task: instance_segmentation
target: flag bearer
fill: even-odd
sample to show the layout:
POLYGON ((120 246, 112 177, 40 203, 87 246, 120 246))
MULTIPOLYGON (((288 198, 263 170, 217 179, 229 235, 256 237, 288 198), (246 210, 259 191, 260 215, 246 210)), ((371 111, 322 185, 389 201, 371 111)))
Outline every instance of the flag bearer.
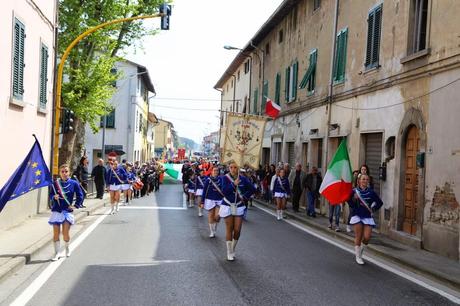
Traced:
POLYGON ((69 233, 71 224, 72 226, 75 222, 73 213, 72 203, 75 195, 76 198, 75 207, 79 207, 82 205, 84 196, 81 188, 78 182, 70 178, 70 167, 66 164, 62 164, 59 169, 59 178, 54 181, 50 193, 50 197, 52 201, 52 207, 51 209, 52 213, 49 219, 48 223, 53 226, 53 238, 55 254, 52 260, 55 261, 59 259, 60 243, 60 233, 62 227, 62 232, 65 243, 65 253, 66 257, 70 257, 70 251, 69 247, 70 237, 69 233))
POLYGON ((222 202, 223 194, 221 189, 222 181, 222 177, 219 176, 219 169, 216 167, 212 169, 211 176, 205 181, 203 191, 204 192, 203 199, 204 207, 208 212, 208 221, 210 232, 209 238, 214 238, 217 229, 217 225, 219 221, 219 208, 222 202))

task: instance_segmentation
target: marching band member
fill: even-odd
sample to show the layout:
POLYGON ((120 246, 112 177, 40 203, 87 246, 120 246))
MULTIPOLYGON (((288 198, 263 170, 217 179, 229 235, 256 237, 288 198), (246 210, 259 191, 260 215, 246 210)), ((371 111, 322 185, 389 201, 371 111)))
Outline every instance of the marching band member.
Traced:
POLYGON ((133 190, 133 183, 137 180, 136 175, 132 165, 131 164, 127 164, 127 179, 129 187, 126 191, 125 197, 126 201, 126 205, 129 205, 130 200, 132 200, 133 190))
POLYGON ((222 186, 223 200, 219 210, 219 216, 225 219, 226 227, 227 260, 233 261, 235 257, 235 249, 241 232, 242 222, 242 218, 246 209, 244 201, 250 198, 255 191, 254 187, 246 177, 239 174, 239 170, 238 166, 235 162, 231 162, 229 166, 230 172, 223 176, 221 180, 222 186))
POLYGON ((114 214, 114 213, 119 211, 120 192, 122 188, 122 186, 127 180, 128 175, 124 168, 118 166, 118 161, 114 160, 111 165, 110 169, 106 172, 106 183, 108 187, 110 193, 110 197, 111 209, 110 214, 114 214))
POLYGON ((195 190, 196 182, 195 184, 196 178, 196 174, 194 173, 192 173, 186 185, 186 188, 189 194, 189 203, 188 207, 190 208, 194 206, 195 200, 195 190))
POLYGON ((286 203, 287 199, 290 195, 291 191, 290 190, 290 186, 288 178, 285 176, 285 172, 284 168, 279 170, 279 175, 275 178, 273 190, 274 194, 274 198, 277 206, 277 220, 281 220, 284 216, 284 211, 286 208, 286 203))
POLYGON ((131 172, 129 164, 125 162, 125 163, 119 166, 122 168, 126 171, 126 180, 123 181, 123 184, 121 184, 121 192, 122 194, 123 192, 125 205, 127 205, 129 202, 128 192, 130 191, 131 185, 129 181, 130 172, 131 172))
POLYGON ((222 179, 219 175, 219 170, 217 167, 212 169, 211 176, 205 181, 203 191, 204 189, 204 194, 203 198, 204 202, 204 207, 208 212, 208 221, 210 232, 209 238, 214 238, 217 229, 217 225, 219 220, 219 208, 222 202, 223 194, 221 188, 221 183, 222 179))
POLYGON ((364 264, 362 257, 365 246, 368 244, 371 237, 372 229, 376 225, 372 214, 377 211, 383 204, 382 200, 379 197, 369 186, 370 177, 366 174, 362 174, 358 176, 358 187, 353 189, 348 203, 352 210, 350 224, 354 226, 355 240, 355 259, 357 263, 361 265, 364 264))
POLYGON ((198 216, 201 217, 203 216, 202 209, 203 211, 202 198, 204 185, 207 178, 204 174, 205 169, 201 168, 199 171, 199 173, 196 177, 195 192, 195 197, 198 207, 198 216))
POLYGON ((79 207, 82 205, 84 196, 83 192, 78 182, 70 178, 70 172, 68 164, 62 164, 59 169, 59 173, 60 177, 53 182, 50 197, 52 201, 52 207, 51 209, 52 213, 49 219, 48 223, 53 226, 53 237, 55 254, 52 260, 54 261, 59 260, 61 224, 62 226, 62 231, 65 244, 65 253, 66 257, 70 257, 70 252, 69 245, 70 237, 69 233, 71 224, 72 225, 76 222, 72 213, 73 212, 72 203, 75 195, 76 198, 75 207, 79 207))

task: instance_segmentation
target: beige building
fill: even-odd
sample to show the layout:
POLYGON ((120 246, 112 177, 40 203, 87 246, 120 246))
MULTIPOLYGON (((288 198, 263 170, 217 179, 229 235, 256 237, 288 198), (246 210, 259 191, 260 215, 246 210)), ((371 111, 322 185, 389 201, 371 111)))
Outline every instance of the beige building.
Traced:
POLYGON ((173 124, 170 122, 162 119, 158 119, 158 123, 155 127, 155 153, 157 157, 162 157, 164 153, 166 155, 171 153, 175 151, 173 135, 175 133, 173 124))
MULTIPOLYGON (((0 75, 0 133, 3 149, 0 154, 3 163, 0 173, 0 189, 25 158, 35 141, 31 134, 35 134, 41 145, 45 161, 50 167, 51 163, 52 120, 53 114, 53 86, 55 59, 54 29, 56 25, 56 1, 41 1, 37 2, 21 0, 2 2, 2 9, 0 13, 0 22, 3 35, 0 45, 0 65, 2 69, 0 75)), ((30 192, 7 203, 0 216, 0 229, 4 229, 12 226, 35 214, 47 211, 48 197, 48 191, 46 187, 30 192)))
MULTIPOLYGON (((458 39, 460 5, 454 0, 435 1, 431 0, 353 0, 285 0, 236 57, 219 82, 223 101, 231 95, 226 85, 233 80, 229 76, 242 67, 249 54, 258 53, 262 58, 261 65, 254 60, 251 69, 262 69, 262 80, 257 73, 252 74, 251 91, 256 107, 251 108, 251 112, 262 113, 266 96, 280 104, 282 109, 279 117, 267 124, 262 160, 267 161, 301 162, 307 166, 319 166, 323 174, 341 139, 346 138, 354 169, 365 163, 369 165, 377 191, 386 205, 379 213, 377 230, 397 240, 459 260, 460 137, 458 133, 460 125, 456 115, 460 113, 460 104, 455 100, 460 88, 459 68, 460 50, 458 39)), ((325 213, 326 208, 324 203, 318 209, 325 213)))

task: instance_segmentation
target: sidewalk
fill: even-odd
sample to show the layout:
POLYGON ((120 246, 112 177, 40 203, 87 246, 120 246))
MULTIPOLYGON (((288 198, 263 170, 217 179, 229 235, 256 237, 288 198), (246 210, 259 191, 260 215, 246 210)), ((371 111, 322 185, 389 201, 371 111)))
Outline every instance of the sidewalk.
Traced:
MULTIPOLYGON (((0 233, 0 282, 13 273, 18 270, 30 261, 32 255, 39 251, 46 246, 52 241, 52 227, 47 223, 50 213, 41 213, 23 222, 0 233)), ((108 195, 106 194, 103 199, 97 199, 91 198, 85 199, 84 204, 87 207, 83 209, 78 209, 74 211, 76 222, 84 218, 105 205, 108 201, 108 195)))
MULTIPOLYGON (((457 291, 460 291, 460 264, 456 261, 447 258, 421 249, 416 249, 403 244, 378 233, 373 233, 367 250, 373 254, 379 256, 415 273, 441 283, 457 291)), ((338 239, 351 245, 354 245, 354 237, 353 233, 346 233, 344 224, 341 224, 341 232, 336 232, 328 228, 329 222, 327 217, 319 215, 316 218, 308 217, 304 209, 297 213, 293 212, 288 202, 288 210, 286 210, 287 218, 298 221, 333 238, 338 239)), ((254 203, 259 204, 264 207, 275 210, 275 206, 259 199, 254 199, 254 203)))

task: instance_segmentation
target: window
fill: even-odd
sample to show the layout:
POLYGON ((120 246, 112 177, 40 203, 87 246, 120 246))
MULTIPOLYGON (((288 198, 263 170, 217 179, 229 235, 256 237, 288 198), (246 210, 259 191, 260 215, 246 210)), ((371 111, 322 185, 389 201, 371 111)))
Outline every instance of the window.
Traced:
POLYGON ((269 98, 268 96, 269 86, 268 81, 264 81, 263 86, 262 99, 261 108, 261 112, 264 113, 265 113, 265 109, 266 103, 267 98, 269 98))
POLYGON ((245 62, 244 71, 245 75, 246 74, 250 71, 250 62, 249 60, 245 62))
POLYGON ((426 49, 427 41, 427 27, 428 5, 428 0, 411 0, 409 22, 409 27, 408 54, 412 54, 420 51, 426 49))
POLYGON ((379 53, 381 32, 382 10, 382 4, 370 11, 368 17, 368 24, 367 47, 365 63, 365 68, 370 69, 379 66, 379 53))
MULTIPOLYGON (((115 68, 111 68, 110 73, 115 76, 116 74, 117 76, 117 69, 115 68)), ((117 86, 117 81, 116 79, 112 82, 111 86, 116 88, 117 86)))
POLYGON ((25 68, 24 59, 24 55, 25 33, 25 25, 15 18, 14 27, 14 33, 13 68, 13 85, 12 83, 13 91, 13 97, 17 99, 22 100, 24 91, 24 83, 23 85, 24 77, 24 66, 25 68))
POLYGON ((240 78, 240 72, 238 69, 237 75, 237 79, 239 82, 240 78))
POLYGON ((101 121, 100 126, 103 127, 104 127, 104 119, 106 120, 105 123, 105 127, 108 128, 115 128, 115 110, 113 110, 108 114, 106 115, 101 117, 101 121))
POLYGON ((43 44, 41 44, 40 57, 40 67, 39 100, 39 108, 44 109, 46 109, 47 99, 47 93, 48 73, 47 75, 48 67, 48 48, 43 44))
POLYGON ((321 2, 321 0, 313 0, 313 9, 314 11, 320 8, 321 2))
POLYGON ((253 100, 253 112, 251 113, 256 114, 257 114, 258 109, 257 106, 259 96, 259 92, 257 87, 254 91, 253 100))
POLYGON ((282 43, 283 41, 283 30, 280 30, 279 32, 278 39, 278 43, 282 43))
POLYGON ((270 46, 268 42, 265 46, 265 55, 269 55, 270 53, 270 46))
POLYGON ((285 99, 287 102, 291 102, 295 100, 296 98, 297 91, 298 73, 298 64, 297 60, 294 64, 286 68, 285 77, 286 77, 285 82, 285 99))
POLYGON ((337 35, 336 44, 335 60, 334 67, 334 82, 342 82, 345 80, 345 76, 346 58, 348 29, 346 28, 340 31, 337 35))
POLYGON ((309 59, 309 66, 299 86, 299 88, 303 89, 306 88, 309 93, 313 92, 315 88, 316 71, 317 57, 317 49, 315 49, 310 52, 309 59))
POLYGON ((280 89, 281 83, 281 76, 278 72, 276 75, 275 82, 275 100, 274 102, 279 105, 280 105, 280 93, 281 87, 280 89))

